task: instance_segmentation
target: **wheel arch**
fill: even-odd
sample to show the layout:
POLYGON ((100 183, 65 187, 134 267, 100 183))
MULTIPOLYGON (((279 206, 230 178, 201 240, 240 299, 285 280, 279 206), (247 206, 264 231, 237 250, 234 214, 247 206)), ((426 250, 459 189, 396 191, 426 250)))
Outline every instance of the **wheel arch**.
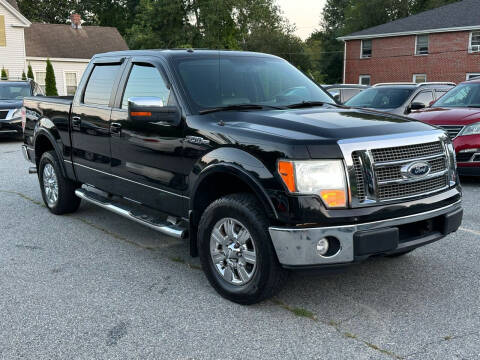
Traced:
POLYGON ((261 184, 254 176, 238 165, 231 163, 218 163, 207 166, 200 174, 192 189, 189 206, 190 212, 190 252, 192 256, 198 256, 196 229, 203 211, 214 201, 226 195, 235 193, 244 192, 252 193, 260 203, 267 217, 273 220, 278 219, 278 214, 272 202, 264 188, 261 184))
POLYGON ((35 152, 35 162, 38 168, 39 163, 42 155, 46 152, 52 150, 56 152, 58 158, 61 171, 63 176, 67 176, 65 166, 63 159, 62 153, 54 136, 51 132, 44 128, 40 128, 36 131, 35 136, 34 146, 35 152))

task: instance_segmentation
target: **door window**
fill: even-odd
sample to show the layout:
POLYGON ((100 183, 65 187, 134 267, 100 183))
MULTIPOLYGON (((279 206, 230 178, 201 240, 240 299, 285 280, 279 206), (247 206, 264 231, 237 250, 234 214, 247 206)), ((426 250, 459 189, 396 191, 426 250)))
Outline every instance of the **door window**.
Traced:
POLYGON ((425 91, 416 95, 416 96, 412 101, 412 103, 421 103, 428 107, 430 103, 434 100, 432 91, 425 91))
POLYGON ((107 106, 109 105, 111 95, 114 83, 121 65, 96 65, 90 77, 84 95, 84 104, 107 106))
POLYGON ((122 100, 122 109, 128 109, 128 99, 134 97, 153 97, 162 99, 164 106, 169 105, 172 100, 170 96, 170 90, 160 73, 155 67, 147 65, 140 65, 136 64, 132 67, 122 100))

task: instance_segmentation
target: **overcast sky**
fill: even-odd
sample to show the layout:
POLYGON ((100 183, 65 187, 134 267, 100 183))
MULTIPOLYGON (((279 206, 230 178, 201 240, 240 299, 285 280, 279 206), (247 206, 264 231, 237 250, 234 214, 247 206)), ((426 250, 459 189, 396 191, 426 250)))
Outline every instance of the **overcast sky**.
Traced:
POLYGON ((277 0, 278 5, 280 6, 286 18, 297 27, 297 35, 301 37, 304 41, 314 30, 319 28, 319 24, 321 19, 321 13, 326 1, 327 0, 277 0))

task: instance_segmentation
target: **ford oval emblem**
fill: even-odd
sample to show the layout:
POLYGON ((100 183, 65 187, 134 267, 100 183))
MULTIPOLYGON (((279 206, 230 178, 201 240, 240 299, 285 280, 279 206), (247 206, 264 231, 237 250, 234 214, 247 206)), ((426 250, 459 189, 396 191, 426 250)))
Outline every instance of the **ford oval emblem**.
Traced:
POLYGON ((409 164, 402 167, 401 172, 403 176, 411 178, 418 178, 426 176, 430 173, 431 169, 430 163, 426 162, 415 162, 410 164, 409 164))

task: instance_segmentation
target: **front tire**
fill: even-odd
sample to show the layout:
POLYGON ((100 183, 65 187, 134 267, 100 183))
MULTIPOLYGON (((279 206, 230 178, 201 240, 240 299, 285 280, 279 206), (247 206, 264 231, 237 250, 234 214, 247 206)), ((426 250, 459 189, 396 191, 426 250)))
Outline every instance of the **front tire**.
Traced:
POLYGON ((39 162, 38 174, 42 196, 45 204, 50 211, 57 215, 61 215, 74 212, 78 209, 81 199, 75 195, 75 190, 80 186, 75 182, 63 176, 57 156, 54 151, 44 152, 39 162))
POLYGON ((220 295, 234 302, 242 304, 253 304, 273 296, 281 287, 285 283, 287 272, 280 266, 268 232, 268 220, 256 198, 250 194, 232 194, 219 199, 212 203, 204 212, 198 228, 198 244, 200 259, 206 276, 210 283, 220 295))

